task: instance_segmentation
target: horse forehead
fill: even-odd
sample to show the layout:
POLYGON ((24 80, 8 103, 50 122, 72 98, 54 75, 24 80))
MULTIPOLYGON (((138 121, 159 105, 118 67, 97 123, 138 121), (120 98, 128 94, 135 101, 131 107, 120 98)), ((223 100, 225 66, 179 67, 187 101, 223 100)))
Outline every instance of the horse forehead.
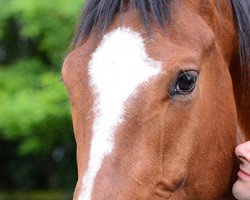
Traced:
POLYGON ((95 116, 93 127, 93 133, 91 153, 92 158, 100 156, 101 159, 105 156, 100 154, 111 153, 113 146, 113 137, 119 124, 123 122, 123 117, 125 113, 125 106, 128 105, 131 98, 136 98, 136 94, 138 90, 138 86, 142 84, 147 85, 149 82, 151 77, 156 76, 161 70, 161 63, 152 59, 147 55, 143 39, 139 33, 127 28, 123 28, 119 27, 104 36, 100 44, 94 52, 88 65, 89 85, 92 89, 94 97, 93 112, 95 116), (102 143, 102 147, 112 146, 107 149, 103 148, 100 150, 100 145, 93 145, 98 140, 98 144, 102 143))
POLYGON ((115 116, 119 113, 122 114, 126 100, 134 93, 139 85, 147 82, 150 77, 159 73, 161 63, 152 59, 147 55, 143 39, 139 33, 131 30, 128 28, 121 28, 119 27, 104 36, 99 46, 93 54, 88 66, 89 82, 89 86, 92 88, 95 99, 99 100, 93 105, 99 107, 99 110, 108 111, 106 117, 116 121, 118 120, 109 116, 115 116))
MULTIPOLYGON (((89 64, 89 69, 95 69, 95 71, 90 71, 90 75, 99 74, 103 76, 110 74, 119 74, 120 72, 125 73, 122 77, 127 78, 132 81, 132 77, 143 77, 145 73, 148 73, 148 69, 151 69, 151 65, 153 67, 159 63, 154 62, 150 62, 154 59, 149 58, 147 54, 146 49, 143 38, 140 33, 133 31, 128 28, 122 28, 120 27, 105 35, 102 40, 100 44, 97 48, 93 54, 89 64), (149 65, 142 65, 143 61, 145 63, 149 63, 149 65), (126 76, 129 72, 130 76, 126 76), (132 74, 133 71, 136 74, 132 74), (142 73, 137 73, 140 71, 142 73)), ((117 80, 118 83, 122 82, 121 80, 117 80)))
POLYGON ((127 28, 117 28, 117 29, 105 35, 94 53, 88 65, 89 85, 92 88, 94 97, 93 110, 94 116, 95 114, 92 130, 93 134, 91 140, 88 165, 86 173, 82 178, 82 190, 79 199, 85 199, 90 200, 94 187, 95 179, 102 165, 104 159, 113 152, 115 145, 114 140, 118 125, 123 122, 123 119, 125 103, 128 103, 129 99, 135 92, 139 85, 147 83, 151 77, 157 75, 160 71, 160 67, 161 63, 148 57, 145 48, 143 40, 139 33, 132 31, 127 28))

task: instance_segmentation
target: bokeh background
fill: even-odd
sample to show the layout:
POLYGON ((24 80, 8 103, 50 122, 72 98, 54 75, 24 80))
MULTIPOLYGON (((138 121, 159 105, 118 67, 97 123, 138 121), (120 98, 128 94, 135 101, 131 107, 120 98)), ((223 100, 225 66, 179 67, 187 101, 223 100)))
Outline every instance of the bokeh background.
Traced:
POLYGON ((61 67, 64 57, 67 53, 71 38, 73 34, 76 21, 84 2, 84 0, 0 0, 0 200, 16 200, 23 199, 27 200, 58 199, 71 199, 77 177, 75 153, 75 146, 68 97, 61 78, 61 67))

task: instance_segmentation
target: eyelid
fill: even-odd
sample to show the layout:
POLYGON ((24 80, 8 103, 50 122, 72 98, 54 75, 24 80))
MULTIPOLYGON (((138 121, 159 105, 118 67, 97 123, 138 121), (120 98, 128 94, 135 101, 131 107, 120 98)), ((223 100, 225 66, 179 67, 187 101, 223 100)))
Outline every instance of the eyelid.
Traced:
POLYGON ((179 71, 187 72, 188 71, 196 71, 199 75, 200 71, 200 66, 196 64, 192 63, 187 63, 183 64, 177 63, 176 66, 176 68, 179 68, 179 71))

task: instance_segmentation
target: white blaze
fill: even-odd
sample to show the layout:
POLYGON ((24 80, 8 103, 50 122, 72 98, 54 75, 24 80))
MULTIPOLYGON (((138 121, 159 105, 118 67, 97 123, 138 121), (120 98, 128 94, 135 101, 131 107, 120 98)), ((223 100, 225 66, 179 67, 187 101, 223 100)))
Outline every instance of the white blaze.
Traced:
POLYGON ((93 54, 89 66, 90 85, 93 90, 95 98, 94 107, 95 118, 93 128, 93 136, 90 151, 90 158, 87 171, 83 178, 82 191, 79 196, 78 200, 91 200, 91 195, 93 190, 95 178, 102 164, 104 158, 111 153, 114 147, 114 136, 116 127, 123 121, 124 104, 128 101, 129 97, 135 93, 136 89, 140 84, 145 83, 153 76, 158 74, 160 70, 160 63, 151 59, 147 56, 142 38, 139 33, 133 31, 127 28, 118 28, 104 36, 99 46, 93 54))

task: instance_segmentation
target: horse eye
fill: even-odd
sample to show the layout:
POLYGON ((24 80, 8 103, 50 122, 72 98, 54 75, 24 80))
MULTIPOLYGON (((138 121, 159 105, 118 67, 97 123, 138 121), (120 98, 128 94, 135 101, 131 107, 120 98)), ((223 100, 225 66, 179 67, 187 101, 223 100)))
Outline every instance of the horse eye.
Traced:
POLYGON ((176 95, 185 95, 190 93, 194 90, 196 83, 198 75, 197 71, 186 71, 182 73, 178 76, 178 77, 173 87, 171 88, 169 93, 171 96, 176 95))

